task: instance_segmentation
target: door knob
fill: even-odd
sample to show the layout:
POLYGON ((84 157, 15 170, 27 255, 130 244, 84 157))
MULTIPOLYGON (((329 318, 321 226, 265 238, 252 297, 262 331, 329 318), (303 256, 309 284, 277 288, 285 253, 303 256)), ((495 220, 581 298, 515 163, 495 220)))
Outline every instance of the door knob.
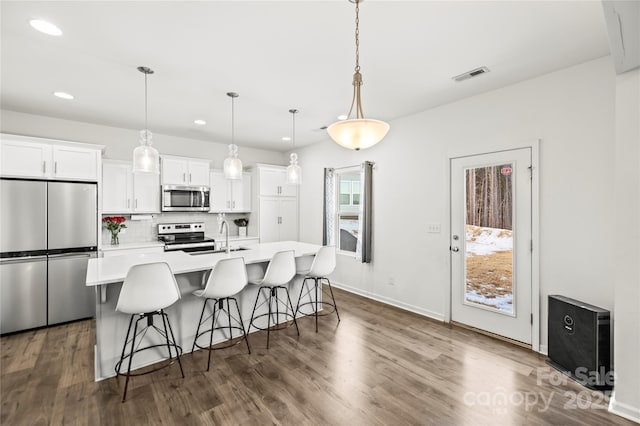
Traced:
POLYGON ((455 252, 459 252, 459 248, 457 247, 453 247, 452 246, 451 251, 455 252))

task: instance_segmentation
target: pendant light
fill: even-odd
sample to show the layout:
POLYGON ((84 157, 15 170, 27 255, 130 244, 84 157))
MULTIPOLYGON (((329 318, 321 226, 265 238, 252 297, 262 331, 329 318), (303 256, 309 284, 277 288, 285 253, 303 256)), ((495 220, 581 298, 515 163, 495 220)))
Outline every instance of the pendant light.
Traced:
POLYGON ((144 130, 140 131, 140 145, 134 149, 133 156, 133 172, 153 173, 158 174, 159 172, 159 153, 152 145, 152 133, 148 130, 147 97, 147 76, 154 73, 154 71, 147 67, 141 66, 136 69, 145 75, 145 126, 144 130))
MULTIPOLYGON (((301 182, 301 168, 298 164, 298 158, 297 154, 292 152, 290 155, 290 163, 287 167, 286 172, 286 181, 288 184, 299 185, 301 182)), ((295 115, 299 111, 295 109, 290 109, 289 111, 292 115, 292 133, 293 149, 295 149, 295 115)))
POLYGON ((241 160, 238 157, 238 148, 234 141, 234 101, 239 95, 234 92, 228 92, 227 94, 231 99, 232 110, 231 111, 231 143, 228 147, 229 149, 228 157, 224 160, 224 175, 226 179, 231 179, 233 180, 242 179, 243 167, 241 160))
POLYGON ((368 148, 376 144, 384 138, 390 128, 389 124, 383 121, 372 119, 366 119, 363 114, 361 102, 361 94, 362 76, 360 72, 359 57, 359 3, 364 0, 348 0, 355 4, 356 27, 355 34, 356 60, 353 81, 354 88, 351 107, 346 120, 342 120, 334 123, 327 128, 329 135, 335 142, 344 147, 357 150, 368 148), (356 108, 356 118, 350 119, 355 104, 356 108))

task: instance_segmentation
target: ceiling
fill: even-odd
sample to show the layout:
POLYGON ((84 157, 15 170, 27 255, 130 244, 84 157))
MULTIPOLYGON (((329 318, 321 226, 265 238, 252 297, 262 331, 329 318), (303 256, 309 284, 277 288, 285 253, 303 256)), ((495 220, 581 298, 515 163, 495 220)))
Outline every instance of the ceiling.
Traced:
MULTIPOLYGON (((234 91, 240 95, 235 102, 235 141, 238 145, 285 151, 293 146, 280 138, 292 135, 291 108, 296 108, 296 147, 328 139, 322 128, 348 112, 352 91, 351 81, 355 62, 355 6, 347 0, 301 1, 233 1, 83 1, 71 2, 1 1, 1 107, 9 110, 131 129, 144 128, 144 76, 135 69, 143 64, 156 71, 148 79, 149 129, 155 133, 228 144, 231 137, 231 101, 225 92, 234 91), (28 21, 34 18, 46 19, 62 29, 64 35, 54 38, 31 29, 28 21), (71 92, 76 98, 69 102, 52 96, 53 91, 71 92), (193 124, 195 118, 208 121, 204 127, 193 124)), ((364 81, 362 99, 365 116, 388 121, 610 54, 601 1, 366 1, 360 5, 360 64, 364 81), (484 65, 490 73, 459 83, 451 77, 484 65)))

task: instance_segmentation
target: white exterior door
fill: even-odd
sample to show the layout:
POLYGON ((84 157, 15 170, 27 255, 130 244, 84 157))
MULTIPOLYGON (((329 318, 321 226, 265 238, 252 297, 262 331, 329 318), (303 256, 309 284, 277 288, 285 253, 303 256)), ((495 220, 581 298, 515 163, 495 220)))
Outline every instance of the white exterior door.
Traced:
POLYGON ((457 322, 525 343, 530 344, 532 333, 532 227, 531 148, 518 149, 451 159, 450 177, 451 193, 451 320, 457 322))

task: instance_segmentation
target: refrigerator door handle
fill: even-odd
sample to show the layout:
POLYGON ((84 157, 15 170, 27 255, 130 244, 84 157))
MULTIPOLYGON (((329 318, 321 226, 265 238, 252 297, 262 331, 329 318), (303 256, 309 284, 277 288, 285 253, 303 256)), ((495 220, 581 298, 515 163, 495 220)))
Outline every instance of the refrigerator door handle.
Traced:
POLYGON ((47 257, 46 255, 40 255, 36 256, 29 256, 10 258, 6 258, 0 259, 0 264, 7 264, 20 263, 32 261, 46 261, 47 257))
POLYGON ((90 258, 94 256, 95 256, 95 252, 93 253, 64 253, 52 255, 48 255, 50 259, 61 258, 78 258, 83 257, 90 258))

